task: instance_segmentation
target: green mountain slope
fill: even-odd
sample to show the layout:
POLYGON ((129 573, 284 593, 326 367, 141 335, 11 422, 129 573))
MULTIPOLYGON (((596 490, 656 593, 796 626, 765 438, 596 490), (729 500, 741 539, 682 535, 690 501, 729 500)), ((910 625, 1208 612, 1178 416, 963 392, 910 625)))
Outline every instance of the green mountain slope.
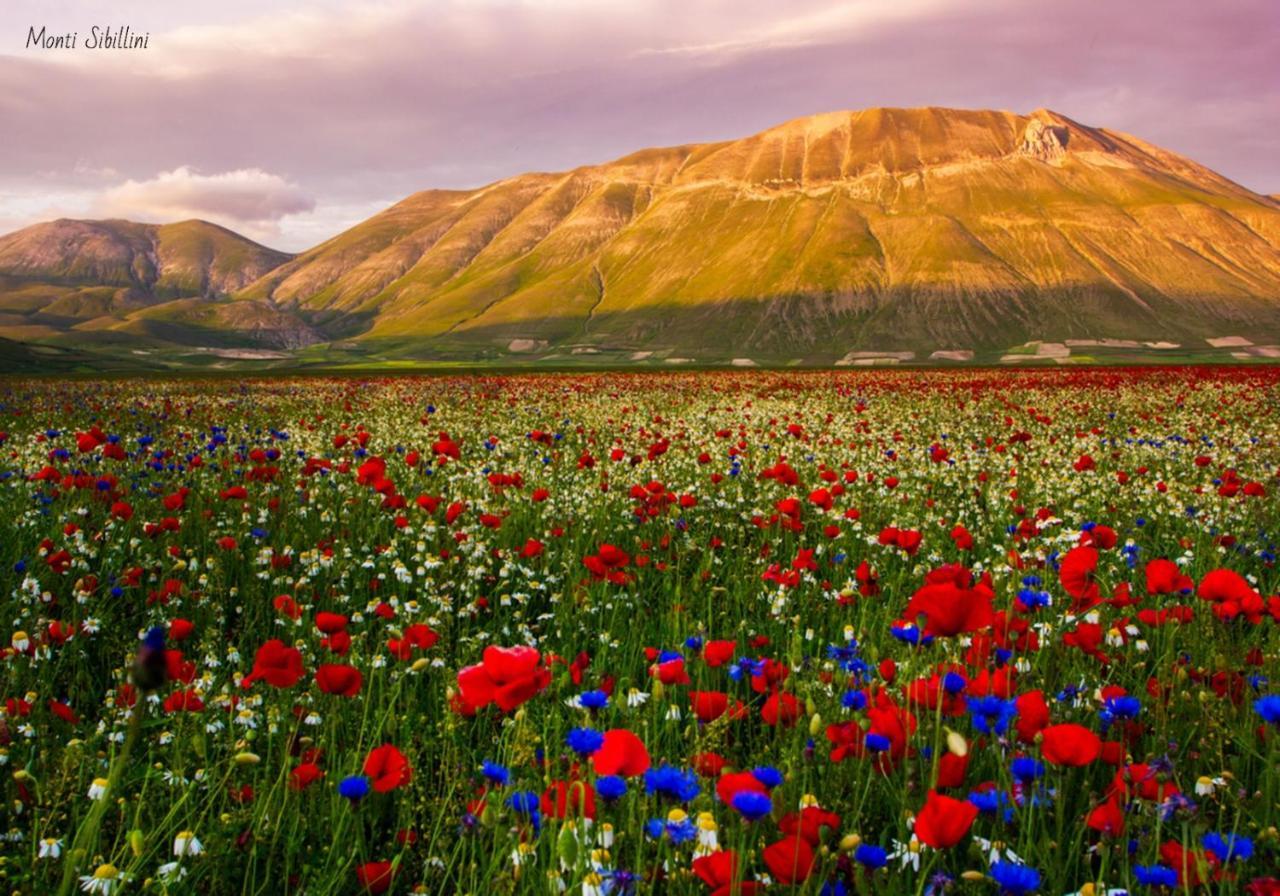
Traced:
POLYGON ((1100 359, 1280 359, 1280 200, 1248 190, 1185 158, 1124 134, 1086 126, 1046 109, 1029 114, 926 108, 840 112, 798 119, 741 140, 644 150, 609 163, 564 172, 523 174, 474 190, 431 190, 414 195, 297 257, 284 256, 203 221, 159 226, 122 222, 53 221, 0 238, 0 339, 83 352, 133 356, 160 365, 270 359, 304 364, 459 363, 874 363, 878 360, 1081 361, 1100 359))
POLYGON ((269 272, 239 295, 293 307, 333 333, 351 337, 373 354, 516 354, 553 351, 673 351, 708 360, 736 356, 833 360, 851 352, 964 350, 1001 351, 1031 341, 1120 339, 1188 343, 1247 331, 1255 340, 1280 340, 1280 205, 1190 161, 1130 136, 1085 126, 1045 109, 1031 114, 927 108, 842 112, 799 119, 739 141, 647 150, 610 163, 557 174, 527 174, 472 191, 422 192, 269 272))

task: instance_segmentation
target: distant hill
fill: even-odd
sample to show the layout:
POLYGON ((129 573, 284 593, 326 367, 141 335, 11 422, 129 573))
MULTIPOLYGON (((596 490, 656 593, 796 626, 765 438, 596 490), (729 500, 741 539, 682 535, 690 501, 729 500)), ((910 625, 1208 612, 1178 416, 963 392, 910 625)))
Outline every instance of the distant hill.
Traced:
POLYGON ((288 254, 266 248, 222 227, 198 220, 160 226, 119 220, 85 221, 63 219, 26 228, 0 238, 0 337, 29 342, 45 342, 66 347, 107 348, 154 342, 202 343, 296 347, 316 341, 320 336, 294 315, 265 303, 231 303, 226 297, 292 257, 288 254))
MULTIPOLYGON (((1280 343, 1280 201, 1242 187, 1193 161, 1125 134, 1083 125, 1048 109, 1030 113, 923 108, 840 112, 801 118, 741 140, 644 150, 606 164, 516 176, 479 189, 420 192, 306 252, 288 259, 221 231, 223 252, 179 254, 200 262, 149 262, 148 252, 81 255, 33 227, 0 241, 0 277, 37 269, 83 284, 73 303, 136 301, 134 292, 99 297, 88 284, 128 282, 149 297, 144 307, 111 307, 115 337, 179 338, 181 314, 156 325, 151 302, 162 294, 194 297, 228 290, 270 319, 254 320, 248 332, 297 323, 293 345, 325 340, 295 357, 309 362, 378 363, 388 360, 595 363, 873 363, 879 360, 1086 360, 1123 353, 1165 357, 1274 357, 1280 343)), ((0 282, 0 302, 15 301, 0 282)))
POLYGON ((0 274, 59 284, 132 287, 151 295, 167 297, 195 296, 214 297, 236 291, 291 258, 289 254, 267 248, 220 226, 196 220, 164 225, 141 224, 122 220, 90 221, 59 219, 0 237, 0 274))

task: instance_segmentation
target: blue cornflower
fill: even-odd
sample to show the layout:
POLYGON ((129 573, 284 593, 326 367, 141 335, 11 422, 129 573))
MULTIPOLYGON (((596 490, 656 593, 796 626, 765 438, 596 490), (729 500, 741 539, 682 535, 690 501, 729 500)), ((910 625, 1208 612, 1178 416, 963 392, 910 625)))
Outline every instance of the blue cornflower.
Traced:
POLYGON ((615 801, 625 795, 628 789, 625 779, 618 776, 611 775, 599 777, 596 781, 596 793, 607 802, 615 801))
POLYGON ((581 756, 590 756, 600 749, 604 741, 604 734, 592 728, 580 727, 569 731, 565 739, 566 745, 581 756))
POLYGON ((977 807, 983 814, 994 814, 1008 803, 1008 797, 1002 792, 992 789, 991 790, 973 791, 967 796, 968 801, 977 807))
POLYGON ((748 790, 742 790, 733 796, 731 803, 732 807, 748 820, 753 821, 765 816, 772 812, 773 806, 771 798, 766 794, 748 790))
POLYGON ((604 708, 608 705, 609 697, 604 691, 598 690, 583 691, 579 696, 579 704, 585 708, 592 710, 599 710, 604 708))
POLYGON ((1031 893, 1039 888, 1041 881, 1041 875, 1036 869, 1012 862, 998 861, 991 866, 990 875, 1000 886, 1002 892, 1015 896, 1031 893))
POLYGON ((673 844, 679 844, 693 840, 697 835, 697 829, 692 820, 687 817, 678 821, 667 821, 665 828, 666 835, 673 844))
POLYGON ((935 640, 933 635, 925 635, 916 625, 892 625, 890 629, 891 635, 898 640, 914 645, 929 645, 935 640))
POLYGON ((841 669, 848 671, 859 671, 866 668, 864 662, 860 659, 859 648, 856 640, 850 639, 845 646, 837 645, 829 645, 826 652, 829 659, 835 660, 841 669))
POLYGON ((1046 591, 1029 588, 1025 588, 1018 591, 1018 598, 1021 603, 1027 607, 1033 609, 1050 605, 1052 601, 1050 594, 1046 591))
POLYGON ((1157 807, 1163 821, 1170 821, 1178 811, 1193 813, 1197 807, 1196 803, 1185 795, 1179 793, 1168 797, 1157 807))
POLYGON ((882 752, 889 749, 892 744, 891 740, 883 735, 873 732, 868 732, 865 737, 865 747, 872 752, 882 752))
POLYGON ((854 859, 869 870, 873 871, 885 866, 888 861, 887 851, 881 846, 866 843, 858 845, 854 853, 854 859))
POLYGON ((976 697, 965 698, 975 728, 986 734, 1002 734, 1006 731, 1009 721, 1017 714, 1016 705, 1013 701, 1007 701, 994 696, 976 697))
POLYGON ((506 799, 506 805, 518 814, 535 816, 539 813, 540 799, 536 791, 515 791, 506 799))
POLYGON ((865 692, 854 690, 848 690, 842 696, 841 700, 842 706, 846 709, 854 711, 859 711, 866 707, 868 701, 865 692))
POLYGON ((1011 771, 1014 777, 1024 783, 1029 783, 1043 776, 1045 772, 1045 767, 1043 763, 1032 757, 1016 757, 1011 764, 1011 771))
POLYGON ((510 777, 510 772, 505 766, 488 761, 482 763, 482 773, 486 779, 500 786, 505 786, 509 783, 510 777))
POLYGON ((1274 725, 1280 725, 1280 695, 1273 695, 1262 696, 1253 702, 1254 710, 1268 723, 1274 725))
POLYGON ((362 775, 348 776, 340 782, 338 788, 339 794, 353 803, 360 801, 370 792, 370 783, 368 778, 362 775))
POLYGON ((612 871, 604 873, 605 885, 602 891, 610 896, 629 896, 634 893, 636 881, 639 879, 637 874, 626 870, 616 869, 612 871))
POLYGON ((752 773, 753 777, 766 787, 771 790, 782 784, 784 780, 783 773, 774 767, 766 766, 753 768, 752 773))
POLYGON ((1176 887, 1177 883, 1177 874, 1175 870, 1161 865, 1154 865, 1150 866, 1133 866, 1134 874, 1139 883, 1149 886, 1176 887))
POLYGON ((944 690, 949 694, 953 695, 958 694, 964 691, 968 683, 964 676, 956 672, 948 672, 943 678, 942 682, 944 690))
POLYGON ((1129 696, 1119 696, 1106 699, 1104 706, 1106 711, 1116 718, 1132 718, 1137 716, 1141 709, 1141 702, 1137 697, 1129 696))
POLYGON ((764 664, 763 660, 759 660, 744 656, 738 658, 728 669, 730 677, 736 681, 742 680, 744 676, 751 677, 756 677, 763 674, 764 664))
POLYGON ((1202 839, 1202 845, 1216 856, 1221 862, 1225 863, 1232 859, 1247 861, 1253 854, 1253 842, 1249 838, 1235 834, 1223 834, 1216 832, 1211 832, 1204 835, 1202 839))
POLYGON ((684 802, 691 800, 700 793, 700 786, 695 773, 664 764, 656 768, 651 768, 645 772, 646 793, 655 793, 684 802))

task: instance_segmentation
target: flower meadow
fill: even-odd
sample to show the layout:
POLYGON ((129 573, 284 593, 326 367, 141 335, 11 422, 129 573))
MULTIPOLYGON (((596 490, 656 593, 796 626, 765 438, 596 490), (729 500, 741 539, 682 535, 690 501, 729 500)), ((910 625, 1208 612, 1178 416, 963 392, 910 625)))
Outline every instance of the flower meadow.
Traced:
POLYGON ((1280 508, 1280 368, 1191 368, 797 372, 63 381, 0 382, 0 838, 0 882, 11 893, 388 893, 953 894, 1280 893, 1280 508))

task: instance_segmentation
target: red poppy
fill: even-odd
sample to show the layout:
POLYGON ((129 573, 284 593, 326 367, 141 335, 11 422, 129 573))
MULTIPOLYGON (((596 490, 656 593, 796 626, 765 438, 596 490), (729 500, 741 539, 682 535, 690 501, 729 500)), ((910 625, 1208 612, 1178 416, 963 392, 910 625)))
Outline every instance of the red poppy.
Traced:
POLYGON ((356 868, 357 881, 362 891, 371 894, 381 894, 387 892, 393 883, 397 870, 392 862, 382 861, 363 863, 356 868))
POLYGON ((595 789, 586 781, 574 781, 556 780, 549 785, 541 797, 540 806, 542 813, 547 816, 562 819, 569 817, 595 818, 595 789))
POLYGON ((750 772, 736 772, 721 775, 716 783, 716 793, 721 802, 730 806, 734 797, 738 794, 744 792, 767 793, 768 789, 757 777, 750 772))
POLYGON ((512 711, 545 688, 550 683, 550 671, 542 664, 540 651, 524 646, 509 647, 489 646, 484 650, 482 663, 460 669, 457 678, 463 708, 474 712, 495 702, 504 713, 512 711))
POLYGON ((958 755, 949 751, 943 754, 939 761, 936 787, 946 789, 963 787, 971 754, 958 755))
POLYGON ((671 686, 691 683, 682 657, 656 664, 651 669, 651 675, 657 678, 665 685, 671 686))
POLYGON ((1066 593, 1075 599, 1077 607, 1087 607, 1100 602, 1101 598, 1094 577, 1098 562, 1098 551, 1092 547, 1080 546, 1071 549, 1063 558, 1059 567, 1059 581, 1066 593))
POLYGON ((1097 806, 1089 813, 1086 823, 1088 827, 1106 836, 1117 837, 1124 833, 1124 814, 1122 805, 1117 797, 1113 796, 1097 806))
POLYGON ((783 817, 779 824, 779 828, 782 833, 800 837, 816 848, 820 842, 822 829, 838 830, 842 821, 838 814, 815 806, 808 806, 798 812, 793 812, 783 817))
POLYGON ((690 691, 689 695, 691 707, 700 722, 708 723, 720 717, 727 711, 729 703, 728 695, 719 691, 690 691))
POLYGON ((1068 723, 1048 726, 1041 733, 1041 752, 1047 762, 1055 765, 1076 767, 1090 764, 1100 756, 1102 748, 1101 739, 1089 729, 1077 724, 1068 723))
POLYGON ((386 793, 406 784, 412 779, 412 770, 406 757, 394 745, 386 744, 372 750, 367 756, 363 766, 364 774, 371 779, 373 788, 377 792, 386 793))
POLYGON ((789 836, 770 845, 763 850, 763 859, 771 874, 782 885, 792 885, 802 883, 808 878, 812 871, 814 863, 814 849, 803 837, 789 836))
POLYGON ((163 707, 166 713, 185 712, 201 712, 204 708, 204 703, 195 690, 178 690, 168 696, 164 702, 163 707))
POLYGON ((969 801, 953 799, 930 789, 925 804, 916 815, 914 833, 921 842, 935 849, 947 849, 958 843, 968 832, 978 814, 978 807, 969 801))
POLYGON ((642 774, 650 767, 650 758, 643 742, 638 736, 626 729, 612 729, 605 732, 602 746, 590 757, 597 775, 619 775, 630 777, 642 774))
POLYGON ((737 649, 736 641, 722 640, 710 641, 705 644, 702 655, 705 663, 711 667, 719 667, 731 661, 737 649))
POLYGON ((319 631, 327 635, 331 635, 344 630, 348 624, 349 621, 347 616, 341 614, 325 611, 321 611, 316 614, 315 621, 316 626, 319 631))
POLYGON ((737 854, 731 850, 721 850, 694 860, 691 867, 695 875, 712 889, 710 896, 753 896, 764 891, 763 885, 757 882, 741 880, 741 866, 737 854))
POLYGON ((299 791, 303 790, 324 776, 324 773, 315 762, 303 762, 291 771, 289 785, 291 789, 299 791))
POLYGON ((775 726, 792 727, 800 717, 800 706, 796 698, 786 693, 774 692, 766 701, 761 710, 761 718, 768 726, 775 726))
POLYGON ((247 685, 262 679, 273 687, 280 688, 293 687, 302 677, 304 672, 301 654, 298 649, 286 646, 283 642, 277 639, 271 639, 262 645, 256 652, 253 670, 246 680, 247 685))
POLYGON ((355 667, 342 664, 322 664, 316 668, 315 679, 321 691, 328 694, 334 694, 347 697, 352 697, 359 693, 362 683, 362 673, 355 667))
POLYGON ((925 585, 915 592, 908 604, 905 614, 907 620, 913 622, 923 615, 925 619, 924 631, 926 635, 948 637, 965 632, 973 632, 990 626, 994 620, 992 601, 995 592, 984 582, 973 584, 969 571, 957 566, 941 568, 929 574, 925 585))
POLYGON ((1032 743, 1037 735, 1049 724, 1050 718, 1049 708, 1042 690, 1034 690, 1019 695, 1016 700, 1017 717, 1015 724, 1018 740, 1024 743, 1032 743))
POLYGON ((1194 583, 1190 577, 1183 574, 1177 564, 1165 558, 1159 558, 1149 562, 1145 568, 1146 589, 1148 594, 1155 595, 1171 594, 1194 589, 1194 583))

